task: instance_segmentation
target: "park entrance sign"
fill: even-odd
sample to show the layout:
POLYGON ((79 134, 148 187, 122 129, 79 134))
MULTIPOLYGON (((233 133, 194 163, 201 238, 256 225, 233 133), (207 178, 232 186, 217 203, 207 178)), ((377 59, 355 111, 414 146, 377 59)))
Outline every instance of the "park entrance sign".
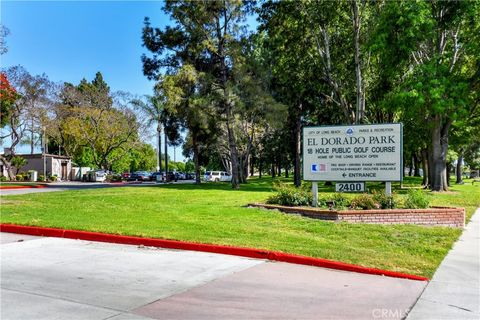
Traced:
POLYGON ((386 182, 386 195, 391 194, 391 181, 402 181, 403 173, 403 137, 402 124, 397 123, 389 124, 359 125, 303 127, 303 176, 304 180, 313 182, 312 187, 314 195, 314 204, 316 204, 317 186, 317 181, 348 182, 381 181, 386 182))
POLYGON ((402 181, 402 126, 399 122, 391 124, 357 125, 318 127, 303 127, 303 174, 304 180, 311 181, 402 181))

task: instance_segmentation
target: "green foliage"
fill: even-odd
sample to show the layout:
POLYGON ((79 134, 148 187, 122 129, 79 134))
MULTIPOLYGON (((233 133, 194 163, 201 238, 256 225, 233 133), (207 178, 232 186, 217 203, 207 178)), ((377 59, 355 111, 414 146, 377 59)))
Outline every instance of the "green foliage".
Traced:
POLYGON ((18 175, 18 173, 23 166, 27 164, 27 160, 24 158, 20 156, 13 156, 10 161, 12 166, 16 167, 17 173, 18 175))
POLYGON ((326 208, 330 208, 329 202, 331 204, 331 208, 337 210, 341 210, 346 208, 350 206, 350 199, 346 197, 343 193, 334 193, 321 197, 319 196, 318 202, 318 206, 321 207, 326 208))
POLYGON ((1 177, 0 175, 0 181, 3 182, 8 181, 8 178, 7 177, 2 175, 1 177))
POLYGON ((373 195, 364 193, 355 197, 351 200, 350 207, 353 209, 362 209, 364 210, 377 209, 380 207, 378 203, 375 202, 373 195))
POLYGON ((122 176, 119 174, 110 174, 106 176, 106 181, 109 182, 121 182, 122 180, 122 176))
POLYGON ((45 176, 43 175, 39 175, 37 180, 40 182, 44 182, 45 180, 45 176))
POLYGON ((372 192, 373 198, 377 205, 378 204, 381 209, 393 209, 397 207, 397 202, 393 194, 389 196, 387 196, 384 192, 380 191, 374 191, 372 192))
POLYGON ((404 203, 405 208, 414 209, 419 209, 428 208, 430 201, 429 199, 422 190, 418 189, 410 189, 407 194, 407 196, 404 203))
POLYGON ((24 175, 22 174, 16 174, 15 177, 16 181, 23 181, 24 179, 24 175))
POLYGON ((287 206, 307 206, 311 204, 313 199, 312 195, 307 189, 303 188, 297 188, 289 184, 279 182, 275 182, 274 186, 275 194, 270 196, 267 200, 267 203, 271 204, 275 204, 287 206))

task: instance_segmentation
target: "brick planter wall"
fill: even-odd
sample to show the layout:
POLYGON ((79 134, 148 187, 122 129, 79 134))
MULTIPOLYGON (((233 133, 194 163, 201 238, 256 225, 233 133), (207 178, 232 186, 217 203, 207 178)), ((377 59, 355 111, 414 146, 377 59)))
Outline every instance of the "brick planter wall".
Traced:
POLYGON ((433 226, 444 226, 462 228, 465 226, 465 208, 456 208, 434 207, 427 209, 392 209, 382 210, 378 209, 374 210, 348 210, 340 211, 301 207, 293 207, 264 204, 249 204, 250 207, 259 207, 269 209, 277 209, 286 213, 298 214, 312 218, 335 221, 345 221, 353 223, 388 224, 409 224, 433 226))

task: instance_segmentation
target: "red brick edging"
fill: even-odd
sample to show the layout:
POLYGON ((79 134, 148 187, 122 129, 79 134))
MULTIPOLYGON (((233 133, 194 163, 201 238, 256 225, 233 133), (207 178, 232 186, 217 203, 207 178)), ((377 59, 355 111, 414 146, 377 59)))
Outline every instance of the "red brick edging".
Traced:
POLYGON ((47 188, 47 186, 45 185, 30 185, 32 186, 26 185, 16 185, 11 186, 0 186, 0 190, 8 190, 23 189, 40 188, 47 188))
POLYGON ((277 209, 286 213, 294 213, 309 217, 323 220, 344 221, 354 223, 385 224, 412 224, 430 226, 444 226, 462 228, 465 226, 465 208, 432 207, 427 209, 384 209, 362 210, 344 210, 338 211, 304 207, 294 207, 257 203, 247 205, 251 207, 258 207, 268 209, 277 209))
POLYGON ((5 232, 24 234, 31 235, 75 239, 133 245, 140 245, 176 249, 207 252, 262 259, 312 266, 376 275, 380 275, 397 278, 401 278, 420 281, 428 281, 429 279, 425 277, 366 267, 324 259, 296 255, 258 249, 207 244, 152 238, 147 238, 109 234, 94 232, 38 227, 25 226, 9 224, 0 224, 0 231, 5 232))

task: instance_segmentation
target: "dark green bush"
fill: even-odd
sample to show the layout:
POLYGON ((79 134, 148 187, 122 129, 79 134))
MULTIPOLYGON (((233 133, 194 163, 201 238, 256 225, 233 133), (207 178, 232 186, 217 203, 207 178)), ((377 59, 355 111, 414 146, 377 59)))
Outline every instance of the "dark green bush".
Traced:
POLYGON ((3 182, 8 181, 8 178, 5 176, 0 176, 0 181, 3 182))
POLYGON ((40 182, 44 182, 45 180, 45 176, 43 175, 39 175, 37 180, 40 182))
POLYGON ((397 207, 397 203, 393 195, 389 196, 385 195, 385 193, 381 191, 375 191, 371 194, 373 194, 373 200, 378 204, 381 209, 392 209, 397 207))
POLYGON ((110 174, 106 176, 106 181, 109 182, 121 182, 122 180, 122 176, 118 174, 110 174))
POLYGON ((367 210, 372 209, 376 209, 380 208, 380 204, 376 203, 372 195, 364 193, 357 196, 351 200, 350 204, 350 208, 355 209, 362 209, 367 210))
POLYGON ((321 207, 329 208, 329 202, 331 203, 333 200, 333 204, 332 209, 334 209, 339 210, 344 209, 350 206, 350 199, 346 198, 344 194, 340 193, 333 193, 335 194, 324 197, 319 197, 318 202, 318 206, 321 207))
POLYGON ((407 194, 407 196, 405 200, 405 208, 413 209, 417 209, 428 208, 430 200, 428 198, 422 190, 418 189, 410 189, 407 194))
POLYGON ((275 204, 287 206, 307 206, 311 204, 313 199, 311 192, 304 187, 297 188, 291 185, 280 183, 274 183, 274 190, 277 192, 266 200, 268 204, 275 204))
POLYGON ((15 176, 17 182, 18 181, 23 181, 24 177, 24 175, 22 174, 18 174, 15 176))

